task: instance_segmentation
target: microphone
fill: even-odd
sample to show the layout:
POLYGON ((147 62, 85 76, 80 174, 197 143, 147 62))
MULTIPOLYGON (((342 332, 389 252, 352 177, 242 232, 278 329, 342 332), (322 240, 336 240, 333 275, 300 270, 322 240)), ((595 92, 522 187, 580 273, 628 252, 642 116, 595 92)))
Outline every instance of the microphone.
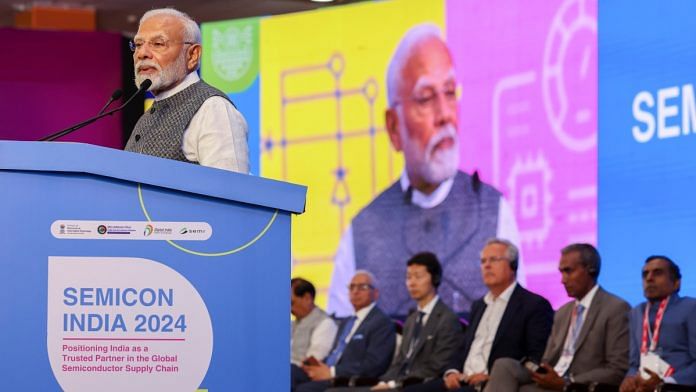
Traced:
POLYGON ((149 89, 153 82, 149 79, 145 79, 141 84, 138 90, 132 95, 131 95, 125 103, 119 107, 109 112, 103 114, 106 115, 110 115, 116 112, 124 109, 134 98, 140 94, 145 92, 149 89))
POLYGON ((123 91, 120 89, 116 89, 112 94, 109 100, 99 112, 98 115, 99 115, 103 114, 106 110, 115 100, 119 99, 123 95, 123 91))
POLYGON ((105 112, 68 128, 42 138, 38 141, 52 141, 71 133, 88 125, 102 118, 122 110, 138 95, 148 90, 152 84, 151 79, 147 79, 142 82, 138 90, 127 99, 125 103, 115 109, 105 112))
POLYGON ((474 171, 473 175, 472 176, 472 187, 475 193, 478 193, 481 187, 482 182, 478 173, 478 171, 474 171))

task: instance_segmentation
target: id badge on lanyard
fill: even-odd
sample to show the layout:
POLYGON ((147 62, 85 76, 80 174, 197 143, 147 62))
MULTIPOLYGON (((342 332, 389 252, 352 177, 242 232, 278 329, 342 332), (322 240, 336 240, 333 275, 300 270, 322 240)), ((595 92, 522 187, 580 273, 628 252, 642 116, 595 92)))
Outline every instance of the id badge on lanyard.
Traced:
POLYGON ((572 336, 579 333, 579 331, 574 331, 574 327, 576 322, 577 316, 577 306, 573 311, 571 315, 570 325, 561 355, 559 359, 554 367, 554 371, 562 377, 563 377, 570 367, 574 358, 575 350, 574 346, 575 342, 572 336))
POLYGON ((665 311, 669 301, 669 296, 661 301, 655 317, 655 327, 651 331, 649 320, 649 314, 650 304, 648 301, 644 312, 641 344, 640 369, 641 375, 645 380, 651 377, 644 369, 648 369, 657 374, 662 378, 669 377, 674 373, 674 369, 666 362, 661 358, 655 352, 659 338, 660 331, 665 311))

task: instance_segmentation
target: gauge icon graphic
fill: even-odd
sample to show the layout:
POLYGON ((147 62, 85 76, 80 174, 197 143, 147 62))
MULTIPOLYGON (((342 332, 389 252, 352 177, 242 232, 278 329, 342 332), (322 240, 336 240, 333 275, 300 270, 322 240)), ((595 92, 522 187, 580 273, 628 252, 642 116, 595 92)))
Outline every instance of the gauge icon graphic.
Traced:
POLYGON ((555 15, 545 42, 542 73, 542 96, 548 122, 554 135, 564 147, 572 151, 582 152, 595 148, 597 141, 597 121, 596 117, 597 97, 597 35, 596 0, 566 0, 555 15))

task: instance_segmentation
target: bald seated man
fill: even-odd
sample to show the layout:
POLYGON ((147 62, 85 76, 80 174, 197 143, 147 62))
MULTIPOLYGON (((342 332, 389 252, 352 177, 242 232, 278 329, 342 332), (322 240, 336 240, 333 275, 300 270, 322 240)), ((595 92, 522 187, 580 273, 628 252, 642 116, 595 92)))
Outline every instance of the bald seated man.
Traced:
POLYGON ((380 294, 378 287, 378 283, 373 274, 365 270, 357 270, 347 289, 354 310, 354 314, 344 319, 341 323, 331 351, 327 357, 315 363, 307 363, 302 368, 311 380, 298 386, 295 392, 323 392, 340 380, 347 382, 352 378, 370 378, 375 379, 381 375, 388 369, 395 349, 396 335, 393 322, 376 304, 380 294))

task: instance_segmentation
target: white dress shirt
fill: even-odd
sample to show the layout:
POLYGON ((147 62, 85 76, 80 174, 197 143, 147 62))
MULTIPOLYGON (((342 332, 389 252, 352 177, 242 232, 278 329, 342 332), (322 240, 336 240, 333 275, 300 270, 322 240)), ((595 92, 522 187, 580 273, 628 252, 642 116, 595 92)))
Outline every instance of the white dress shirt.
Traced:
MULTIPOLYGON (((310 345, 306 353, 305 358, 313 356, 318 360, 322 360, 329 354, 338 330, 338 328, 334 321, 329 317, 327 317, 318 324, 312 332, 310 339, 310 345)), ((302 363, 298 361, 293 361, 292 358, 290 362, 298 366, 302 366, 302 363)), ((291 339, 291 347, 292 345, 292 337, 291 339)))
POLYGON ((484 296, 484 301, 487 305, 476 330, 474 339, 465 362, 462 373, 466 376, 470 376, 479 373, 488 374, 487 366, 493 342, 504 313, 517 283, 513 281, 496 299, 490 291, 484 296))
POLYGON ((331 318, 327 318, 320 322, 312 333, 310 346, 307 352, 307 357, 314 356, 316 359, 321 360, 329 354, 338 329, 337 326, 331 318))
POLYGON ((432 299, 423 307, 418 306, 418 307, 417 311, 425 313, 424 314, 422 318, 421 321, 422 326, 425 326, 436 304, 439 299, 439 295, 435 295, 433 299, 432 299))
POLYGON ((595 284, 593 288, 580 300, 576 300, 576 306, 579 304, 583 305, 584 309, 583 325, 584 324, 584 320, 586 317, 589 311, 592 302, 594 297, 599 289, 599 285, 595 284))
MULTIPOLYGON (((248 155, 248 126, 242 114, 227 100, 219 96, 207 98, 191 120, 183 136, 182 150, 187 160, 206 166, 248 174, 249 170, 248 155)), ((190 72, 179 85, 155 96, 155 101, 162 100, 174 95, 200 80, 196 72, 190 72)))
POLYGON ((345 341, 348 342, 350 341, 357 330, 362 323, 370 312, 375 306, 375 302, 372 302, 371 304, 361 309, 355 313, 356 320, 354 323, 350 332, 347 336, 345 341))
MULTIPOLYGON (((559 375, 563 376, 572 362, 574 355, 574 348, 570 348, 572 337, 573 328, 575 328, 575 318, 572 318, 569 327, 564 344, 564 348, 559 359, 553 368, 559 375)), ((589 313, 591 303, 600 285, 596 284, 581 300, 575 300, 575 306, 580 305, 584 306, 583 316, 581 322, 577 327, 579 329, 578 334, 579 337, 579 332, 582 328, 589 313)))
MULTIPOLYGON (((352 307, 345 289, 354 275, 356 267, 352 226, 350 224, 341 238, 334 262, 334 270, 329 291, 329 297, 327 312, 343 317, 352 313, 352 307)), ((515 244, 520 244, 520 238, 514 215, 511 207, 505 198, 501 197, 499 202, 498 213, 498 219, 496 231, 496 237, 506 239, 515 244)), ((428 195, 421 192, 416 189, 412 189, 412 203, 423 209, 428 209, 436 207, 446 199, 453 186, 454 176, 439 185, 434 192, 428 195)), ((517 274, 517 279, 521 284, 525 284, 524 264, 520 253, 517 274)), ((403 170, 400 180, 401 191, 406 192, 410 185, 407 173, 403 170)))

